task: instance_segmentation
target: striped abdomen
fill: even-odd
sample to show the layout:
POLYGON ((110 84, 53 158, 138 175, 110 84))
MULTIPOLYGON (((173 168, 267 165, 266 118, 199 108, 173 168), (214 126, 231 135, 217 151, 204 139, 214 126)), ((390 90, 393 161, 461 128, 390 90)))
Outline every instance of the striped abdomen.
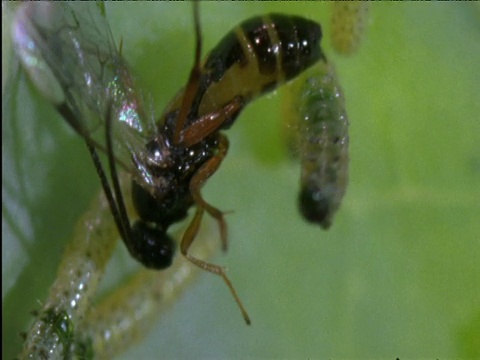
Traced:
POLYGON ((348 179, 348 120, 345 107, 343 94, 339 85, 332 67, 328 63, 320 62, 308 75, 300 92, 299 134, 298 138, 301 161, 301 188, 299 198, 300 211, 306 220, 317 223, 325 229, 331 226, 334 213, 338 210, 345 191, 348 179))
POLYGON ((274 89, 280 84, 293 78, 322 58, 324 58, 320 45, 322 35, 320 25, 312 21, 296 16, 290 16, 278 14, 270 14, 249 19, 243 22, 227 34, 209 54, 203 65, 199 91, 193 104, 191 115, 193 120, 197 116, 213 112, 236 97, 242 97, 245 104, 256 96, 274 89))

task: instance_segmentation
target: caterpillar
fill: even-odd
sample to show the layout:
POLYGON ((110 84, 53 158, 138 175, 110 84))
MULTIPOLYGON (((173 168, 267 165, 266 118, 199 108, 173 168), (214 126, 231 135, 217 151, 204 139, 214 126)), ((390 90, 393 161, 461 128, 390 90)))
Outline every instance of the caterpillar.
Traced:
POLYGON ((357 51, 364 36, 368 20, 370 3, 365 1, 354 1, 340 2, 334 1, 332 4, 331 27, 331 41, 334 49, 339 53, 343 55, 352 55, 357 51))
MULTIPOLYGON (((129 282, 118 288, 96 305, 94 299, 100 283, 117 242, 116 229, 107 202, 101 193, 78 221, 72 238, 66 248, 55 281, 50 288, 49 293, 25 338, 25 344, 18 359, 35 358, 72 358, 76 356, 81 359, 100 358, 113 358, 137 341, 146 333, 152 324, 183 292, 199 272, 198 268, 189 266, 187 262, 177 261, 167 270, 159 274, 143 269, 136 272, 129 282)), ((202 256, 209 257, 216 251, 216 244, 209 229, 206 236, 209 240, 201 243, 197 250, 202 256)), ((122 180, 122 187, 127 193, 131 191, 127 185, 127 180, 126 176, 122 180)), ((133 212, 132 203, 127 203, 129 212, 133 212)))
POLYGON ((348 128, 348 119, 345 107, 344 97, 332 65, 325 61, 321 61, 306 73, 299 84, 292 88, 294 99, 291 104, 290 117, 290 146, 294 147, 300 158, 301 167, 300 186, 300 193, 298 199, 300 212, 307 221, 319 224, 322 228, 327 229, 331 226, 334 214, 338 210, 345 192, 348 180, 348 147, 349 143, 348 128))

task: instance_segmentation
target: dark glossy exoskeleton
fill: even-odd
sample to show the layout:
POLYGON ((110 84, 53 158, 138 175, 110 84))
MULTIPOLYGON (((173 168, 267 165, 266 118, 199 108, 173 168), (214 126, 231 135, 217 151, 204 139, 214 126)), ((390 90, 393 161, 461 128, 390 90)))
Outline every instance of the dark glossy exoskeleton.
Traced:
MULTIPOLYGON (((186 88, 180 92, 168 107, 160 124, 155 140, 149 143, 151 156, 145 159, 137 159, 137 169, 148 169, 153 183, 143 187, 133 181, 134 201, 143 223, 137 223, 134 227, 148 228, 146 224, 153 224, 158 237, 163 239, 168 226, 182 219, 187 215, 187 211, 194 203, 197 207, 197 212, 182 241, 181 251, 191 261, 205 269, 221 275, 235 294, 222 268, 191 257, 188 253, 188 249, 194 239, 204 211, 208 213, 219 222, 224 250, 227 245, 227 231, 222 212, 205 201, 200 194, 201 185, 217 170, 228 150, 228 139, 218 131, 229 128, 247 103, 257 96, 272 90, 282 83, 291 79, 323 57, 320 47, 321 30, 318 24, 300 17, 276 14, 248 19, 226 35, 207 57, 203 66, 196 64, 186 88)), ((145 255, 159 256, 155 248, 159 242, 155 240, 141 242, 136 239, 139 249, 131 254, 146 264, 145 255), (144 248, 146 243, 153 245, 152 252, 144 248)), ((147 264, 155 267, 154 262, 147 264)))
POLYGON ((144 109, 143 99, 135 89, 132 78, 120 54, 115 49, 108 26, 103 18, 95 18, 89 13, 81 19, 80 5, 29 5, 18 20, 17 51, 26 68, 40 89, 45 89, 45 83, 59 92, 46 95, 68 122, 85 140, 97 170, 121 236, 132 256, 148 268, 163 269, 171 264, 175 246, 167 231, 171 225, 185 218, 189 209, 195 205, 196 212, 181 241, 181 253, 192 263, 223 278, 241 309, 245 322, 251 322, 223 268, 191 256, 188 251, 196 236, 205 211, 219 223, 223 249, 227 248, 227 227, 222 212, 203 199, 200 190, 205 181, 217 170, 228 151, 228 139, 219 131, 229 128, 242 110, 253 98, 274 89, 280 84, 293 78, 324 56, 320 48, 321 30, 319 25, 302 17, 272 14, 246 20, 226 35, 210 53, 202 66, 200 62, 202 44, 197 1, 194 10, 196 44, 195 61, 187 83, 168 106, 160 120, 152 126, 144 109), (117 162, 132 173, 133 201, 140 219, 131 226, 124 203, 117 175, 117 162), (92 135, 93 129, 98 129, 98 123, 90 124, 85 121, 83 107, 99 115, 105 130, 105 147, 92 135), (41 69, 33 68, 27 60, 30 55, 48 64, 50 81, 34 78, 41 69), (107 153, 110 183, 97 154, 98 149, 107 153), (36 19, 40 13, 44 16, 48 12, 48 21, 36 19), (35 45, 33 49, 23 42, 35 45))

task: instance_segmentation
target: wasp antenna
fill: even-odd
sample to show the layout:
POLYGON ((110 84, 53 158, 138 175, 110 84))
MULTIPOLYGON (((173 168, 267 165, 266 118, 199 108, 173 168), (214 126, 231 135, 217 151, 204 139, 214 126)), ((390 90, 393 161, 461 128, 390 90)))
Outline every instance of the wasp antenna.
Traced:
POLYGON ((194 67, 200 68, 200 61, 202 45, 202 40, 200 24, 199 2, 200 1, 195 1, 194 0, 193 5, 194 26, 196 37, 195 61, 194 67))
POLYGON ((119 231, 126 245, 130 251, 132 247, 133 236, 124 200, 119 181, 116 165, 116 161, 114 153, 112 135, 112 101, 110 101, 107 108, 105 132, 108 162, 110 173, 110 177, 115 197, 117 211, 115 215, 119 218, 115 220, 119 231))
POLYGON ((190 74, 184 93, 178 117, 175 124, 174 141, 177 144, 181 142, 180 136, 186 121, 187 116, 199 87, 201 68, 200 62, 202 47, 202 38, 200 20, 199 1, 194 1, 193 4, 194 28, 196 38, 194 63, 191 70, 190 74))

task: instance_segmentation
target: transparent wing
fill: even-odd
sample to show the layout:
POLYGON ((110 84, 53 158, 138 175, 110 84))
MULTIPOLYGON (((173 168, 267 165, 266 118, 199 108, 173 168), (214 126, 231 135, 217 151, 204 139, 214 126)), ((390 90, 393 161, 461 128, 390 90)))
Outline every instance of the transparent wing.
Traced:
POLYGON ((114 142, 120 151, 138 153, 143 151, 146 139, 154 128, 153 112, 151 106, 146 107, 145 99, 135 88, 134 80, 120 54, 115 46, 111 32, 105 18, 103 3, 97 2, 28 2, 18 10, 14 21, 13 36, 15 49, 25 69, 41 92, 56 106, 70 124, 83 136, 102 139, 107 113, 112 117, 114 142))

